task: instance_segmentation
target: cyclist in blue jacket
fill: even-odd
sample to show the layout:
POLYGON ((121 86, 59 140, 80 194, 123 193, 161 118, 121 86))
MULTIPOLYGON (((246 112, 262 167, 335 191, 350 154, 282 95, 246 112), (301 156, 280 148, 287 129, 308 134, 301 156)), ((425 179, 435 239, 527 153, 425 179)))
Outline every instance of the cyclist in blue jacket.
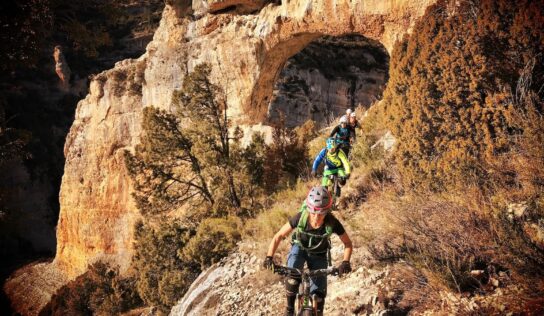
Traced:
MULTIPOLYGON (((326 148, 323 148, 314 160, 312 168, 312 176, 316 176, 317 169, 324 160, 325 164, 321 185, 328 188, 331 184, 331 182, 328 175, 336 174, 338 175, 340 184, 345 185, 347 179, 349 178, 351 169, 348 161, 347 156, 339 146, 334 138, 328 138, 326 148)), ((338 192, 335 192, 336 196, 340 196, 340 187, 338 192)))

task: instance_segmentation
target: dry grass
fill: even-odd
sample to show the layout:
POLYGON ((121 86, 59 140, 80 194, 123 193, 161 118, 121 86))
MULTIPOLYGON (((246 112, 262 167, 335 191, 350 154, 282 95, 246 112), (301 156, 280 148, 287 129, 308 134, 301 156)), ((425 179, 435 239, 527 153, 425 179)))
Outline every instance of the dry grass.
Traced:
MULTIPOLYGON (((259 252, 257 256, 264 257, 270 241, 276 232, 287 222, 289 218, 297 213, 308 192, 311 187, 311 183, 300 181, 295 186, 279 192, 270 199, 274 202, 270 205, 255 218, 248 220, 245 224, 245 229, 242 234, 242 239, 248 239, 253 241, 257 241, 259 252)), ((278 250, 279 257, 287 253, 289 242, 284 241, 278 250)))
POLYGON ((488 288, 490 276, 504 272, 509 276, 500 282, 513 283, 542 292, 544 288, 539 288, 537 280, 544 275, 542 267, 544 257, 542 251, 528 239, 521 227, 503 217, 495 217, 488 206, 478 199, 476 192, 458 192, 454 194, 400 195, 390 188, 369 196, 369 200, 359 208, 359 214, 351 224, 359 233, 355 238, 367 244, 374 257, 379 260, 389 262, 405 261, 422 272, 431 286, 445 290, 449 289, 459 292, 481 291, 488 288), (474 270, 482 270, 486 273, 477 279, 469 273, 474 270))
POLYGON ((479 287, 478 281, 470 277, 470 271, 474 269, 484 269, 491 261, 491 248, 494 243, 489 222, 474 212, 442 197, 430 196, 408 196, 398 197, 390 196, 387 202, 380 200, 374 201, 374 205, 368 206, 365 221, 366 237, 369 242, 369 246, 375 257, 381 260, 391 260, 404 259, 423 271, 431 283, 462 291, 479 287))

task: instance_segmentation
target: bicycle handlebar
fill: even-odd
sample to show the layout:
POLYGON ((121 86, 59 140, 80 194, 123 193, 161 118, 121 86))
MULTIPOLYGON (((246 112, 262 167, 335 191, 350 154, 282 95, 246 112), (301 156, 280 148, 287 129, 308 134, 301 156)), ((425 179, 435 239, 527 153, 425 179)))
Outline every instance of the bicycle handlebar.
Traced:
POLYGON ((280 275, 284 275, 301 276, 306 275, 309 277, 314 277, 326 275, 339 275, 338 267, 332 267, 325 269, 310 270, 310 271, 302 269, 292 268, 278 265, 274 265, 274 272, 280 275))
MULTIPOLYGON (((346 178, 345 176, 343 177, 340 176, 336 173, 332 174, 327 175, 327 177, 331 178, 329 179, 334 179, 332 178, 337 177, 341 179, 342 178, 346 178)), ((322 173, 316 173, 316 178, 321 178, 325 175, 322 173)))

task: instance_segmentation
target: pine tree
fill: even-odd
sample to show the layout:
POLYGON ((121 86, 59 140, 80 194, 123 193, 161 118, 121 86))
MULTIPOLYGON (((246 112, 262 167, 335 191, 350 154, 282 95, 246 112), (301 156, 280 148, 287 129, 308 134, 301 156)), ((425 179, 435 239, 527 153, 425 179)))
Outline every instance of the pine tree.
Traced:
POLYGON ((189 261, 182 261, 177 255, 193 235, 193 231, 185 227, 178 222, 171 222, 167 220, 161 220, 155 229, 152 225, 141 222, 136 224, 133 265, 137 275, 137 290, 143 301, 149 306, 159 306, 162 310, 167 311, 181 298, 192 282, 200 272, 199 266, 189 261))
POLYGON ((176 116, 152 107, 144 109, 142 126, 143 132, 141 143, 136 147, 134 155, 126 151, 125 156, 126 165, 135 187, 134 197, 141 212, 145 214, 156 214, 177 208, 187 202, 192 201, 196 204, 204 202, 213 206, 214 199, 208 187, 208 183, 204 177, 203 168, 199 158, 193 149, 193 142, 181 126, 179 120, 176 116))
POLYGON ((184 128, 194 144, 199 157, 208 168, 208 177, 215 179, 214 184, 215 194, 221 194, 224 187, 228 188, 228 201, 233 208, 240 208, 241 204, 234 181, 234 176, 238 171, 236 167, 236 162, 231 159, 231 140, 239 138, 239 135, 230 136, 229 132, 230 122, 227 115, 227 102, 225 93, 221 88, 210 81, 211 67, 205 63, 195 67, 194 71, 187 75, 183 83, 182 90, 174 95, 174 103, 180 107, 179 116, 187 123, 184 128))

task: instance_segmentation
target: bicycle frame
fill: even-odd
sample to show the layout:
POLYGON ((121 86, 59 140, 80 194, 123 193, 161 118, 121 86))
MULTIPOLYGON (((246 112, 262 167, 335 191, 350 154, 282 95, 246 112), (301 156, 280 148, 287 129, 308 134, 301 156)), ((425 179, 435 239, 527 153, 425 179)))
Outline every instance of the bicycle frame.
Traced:
POLYGON ((334 195, 337 199, 340 196, 339 191, 340 184, 339 183, 339 178, 338 174, 331 174, 333 175, 329 175, 329 179, 331 179, 332 183, 332 187, 333 189, 334 195))
POLYGON ((274 268, 274 273, 285 276, 289 276, 300 277, 302 286, 299 290, 299 292, 297 295, 298 306, 296 309, 296 315, 302 315, 304 311, 311 311, 312 315, 316 314, 317 305, 314 299, 310 293, 310 279, 313 277, 329 275, 338 275, 338 268, 332 267, 325 269, 311 270, 311 271, 304 269, 299 269, 276 265, 274 268))
MULTIPOLYGON (((330 174, 326 176, 330 179, 332 186, 332 191, 328 186, 327 189, 328 191, 333 193, 331 194, 333 198, 333 199, 337 198, 341 195, 337 194, 339 193, 339 190, 338 190, 340 186, 339 181, 339 177, 337 173, 333 173, 335 174, 330 174)), ((320 174, 319 177, 323 177, 323 174, 320 174)))

